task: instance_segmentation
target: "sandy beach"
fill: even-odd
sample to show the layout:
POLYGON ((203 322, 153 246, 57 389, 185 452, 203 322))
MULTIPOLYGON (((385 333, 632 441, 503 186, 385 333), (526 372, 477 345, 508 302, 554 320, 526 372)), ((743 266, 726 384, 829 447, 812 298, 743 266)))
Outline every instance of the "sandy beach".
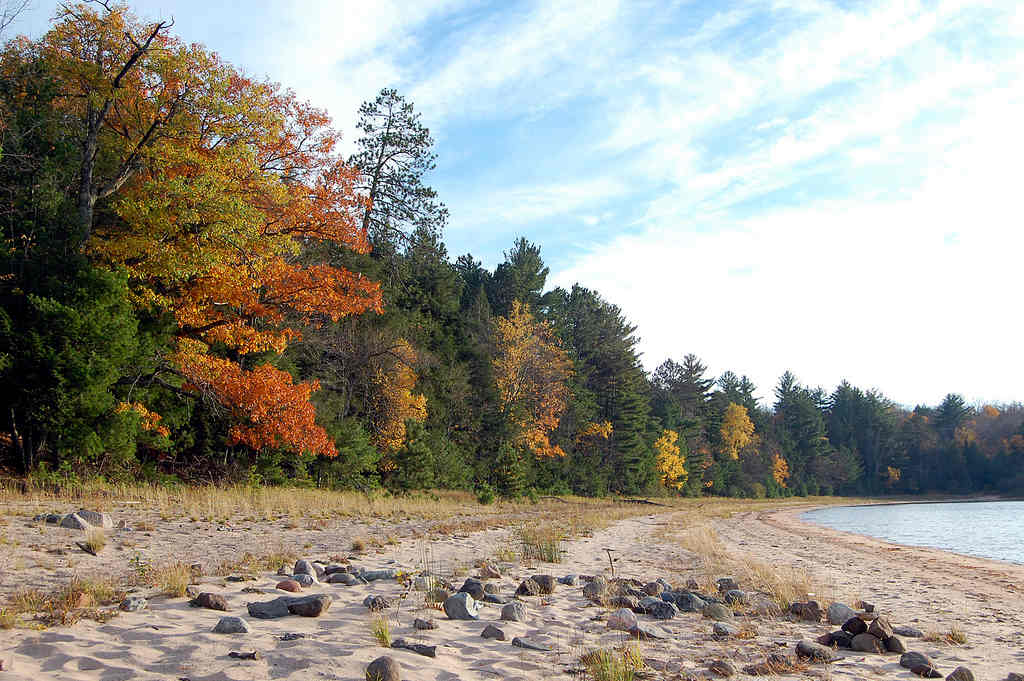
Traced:
MULTIPOLYGON (((291 616, 268 620, 249 618, 245 605, 289 594, 274 588, 284 578, 266 570, 250 581, 228 581, 229 574, 198 578, 191 589, 223 595, 227 612, 190 607, 186 598, 167 598, 141 588, 136 594, 150 598, 146 610, 122 613, 103 623, 85 619, 70 627, 0 630, 1 679, 59 679, 113 681, 120 679, 260 680, 363 679, 367 663, 387 653, 402 664, 402 678, 412 681, 567 678, 580 671, 579 656, 587 650, 635 645, 647 665, 637 678, 665 679, 716 678, 707 668, 715 660, 729 660, 739 669, 772 653, 792 653, 795 643, 836 629, 833 625, 740 615, 734 623, 745 631, 742 637, 715 637, 711 620, 687 611, 662 622, 640 614, 638 620, 665 634, 664 640, 638 642, 606 625, 610 609, 590 603, 579 586, 558 585, 551 595, 522 597, 528 613, 524 622, 499 621, 501 605, 482 604, 479 620, 452 620, 425 603, 423 594, 393 579, 354 585, 314 584, 301 594, 329 594, 333 603, 320 617, 291 616), (375 616, 362 603, 369 594, 394 599, 385 614, 394 638, 436 647, 436 658, 379 646, 370 631, 375 616), (218 634, 211 631, 223 615, 243 616, 251 627, 249 634, 218 634), (502 628, 505 641, 480 637, 488 623, 502 628), (510 645, 518 636, 551 651, 533 651, 510 645), (437 629, 421 631, 413 628, 415 618, 434 620, 437 629), (232 659, 231 652, 259 652, 257 660, 232 659)), ((112 549, 95 557, 78 553, 72 566, 44 571, 25 554, 32 536, 39 555, 73 544, 75 531, 11 521, 5 535, 19 549, 4 552, 0 587, 8 594, 24 586, 46 587, 77 572, 125 570, 133 551, 210 564, 237 552, 286 543, 310 559, 341 560, 366 569, 394 568, 446 574, 456 587, 484 560, 500 570, 498 593, 511 597, 522 580, 535 574, 611 576, 606 549, 612 549, 617 577, 635 578, 641 584, 660 577, 675 586, 692 578, 708 582, 697 558, 672 542, 665 530, 690 518, 690 510, 652 509, 660 512, 628 518, 565 544, 564 562, 556 564, 511 559, 509 549, 516 545, 510 528, 439 536, 424 533, 414 520, 392 528, 382 521, 287 530, 256 523, 224 529, 158 522, 149 533, 112 530, 112 549), (393 542, 356 555, 350 549, 354 536, 389 532, 393 542)), ((1009 672, 1024 672, 1024 567, 964 557, 935 550, 903 547, 810 525, 798 519, 804 508, 743 512, 710 521, 731 553, 808 571, 824 589, 812 596, 824 605, 836 598, 869 600, 894 623, 927 631, 964 630, 969 643, 960 646, 909 638, 907 648, 929 654, 944 674, 963 664, 980 679, 1004 680, 1009 672)), ((810 664, 784 678, 918 678, 898 665, 899 655, 876 655, 841 650, 834 664, 810 664)))

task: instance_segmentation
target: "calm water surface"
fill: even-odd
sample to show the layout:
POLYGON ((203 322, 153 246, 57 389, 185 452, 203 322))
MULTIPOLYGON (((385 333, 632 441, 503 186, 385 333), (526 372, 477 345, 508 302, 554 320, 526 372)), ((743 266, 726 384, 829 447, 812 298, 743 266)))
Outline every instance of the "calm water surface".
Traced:
POLYGON ((902 544, 937 548, 963 554, 1024 564, 1024 501, 997 501, 995 502, 901 504, 895 505, 832 507, 802 513, 803 519, 834 529, 862 534, 902 544))

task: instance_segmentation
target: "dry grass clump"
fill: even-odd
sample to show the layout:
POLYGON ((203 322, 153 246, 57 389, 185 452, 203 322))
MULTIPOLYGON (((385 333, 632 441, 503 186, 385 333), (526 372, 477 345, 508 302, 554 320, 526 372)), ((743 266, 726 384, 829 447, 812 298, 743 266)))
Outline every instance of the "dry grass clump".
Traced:
POLYGON ((370 540, 364 535, 360 535, 353 538, 351 543, 350 550, 357 553, 361 553, 366 551, 370 540))
POLYGON ((105 532, 102 528, 92 527, 86 530, 84 544, 93 555, 97 555, 107 544, 107 536, 105 532))
POLYGON ((6 629, 23 624, 21 615, 36 615, 36 627, 44 627, 58 624, 68 626, 84 618, 104 622, 118 614, 117 610, 101 608, 120 602, 126 594, 113 580, 97 578, 85 578, 75 577, 64 587, 49 593, 38 590, 24 590, 11 596, 6 607, 0 610, 0 628, 6 629))
POLYGON ((949 645, 966 645, 968 642, 968 638, 965 632, 961 629, 957 627, 953 627, 949 630, 944 632, 936 631, 928 631, 922 640, 935 643, 943 643, 949 645))
POLYGON ((371 630, 374 638, 381 647, 390 648, 392 644, 392 639, 389 622, 383 615, 377 615, 372 619, 371 630))
POLYGON ((635 647, 626 647, 619 651, 606 649, 593 650, 585 653, 579 659, 589 677, 595 681, 633 681, 645 667, 642 656, 635 647))
POLYGON ((515 535, 520 545, 520 554, 523 560, 536 560, 549 563, 558 563, 562 562, 564 555, 563 543, 566 538, 566 530, 551 524, 524 526, 516 529, 515 535))
POLYGON ((280 547, 267 553, 257 554, 246 552, 241 557, 225 560, 214 567, 213 574, 224 575, 241 572, 275 571, 284 566, 289 566, 299 559, 299 555, 291 550, 280 547))
POLYGON ((159 588, 161 593, 169 597, 180 598, 185 596, 193 577, 192 569, 185 563, 178 562, 170 565, 153 569, 151 573, 152 583, 159 588))
POLYGON ((0 628, 5 630, 14 628, 19 623, 19 614, 11 608, 0 608, 0 628))

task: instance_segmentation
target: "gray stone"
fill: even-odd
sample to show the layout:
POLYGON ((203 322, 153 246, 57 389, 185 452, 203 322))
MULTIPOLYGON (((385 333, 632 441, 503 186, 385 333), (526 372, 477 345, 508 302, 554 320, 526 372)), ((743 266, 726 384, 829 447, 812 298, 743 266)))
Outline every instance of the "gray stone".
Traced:
POLYGON ((482 601, 493 604, 502 605, 512 602, 511 598, 498 594, 486 593, 482 601))
POLYGON ((331 597, 325 594, 315 594, 310 596, 294 597, 281 596, 270 601, 247 603, 247 610, 250 616, 261 619, 274 619, 290 615, 296 615, 310 617, 316 617, 329 608, 331 601, 331 597))
POLYGON ((896 627, 893 627, 893 634, 909 638, 921 638, 925 635, 921 630, 908 626, 900 626, 896 627))
POLYGON ((470 620, 475 620, 479 618, 479 604, 467 593, 461 592, 453 595, 446 599, 443 603, 443 608, 445 613, 449 619, 470 620))
POLYGON ((926 664, 919 664, 911 668, 911 672, 924 678, 941 678, 942 674, 934 666, 926 664))
POLYGON ((372 661, 365 669, 365 681, 401 681, 402 668, 399 662, 390 656, 382 656, 372 661))
POLYGON ((536 581, 531 578, 528 578, 521 583, 515 593, 519 596, 537 596, 541 594, 541 587, 536 581))
POLYGON ((840 626, 851 618, 856 616, 856 612, 851 608, 843 603, 836 602, 829 605, 826 613, 829 624, 840 626))
POLYGON ((718 622, 716 621, 713 626, 713 633, 715 636, 724 637, 734 636, 740 633, 740 629, 734 625, 724 622, 718 622))
POLYGON ((572 586, 576 586, 578 582, 578 576, 574 574, 570 574, 562 577, 558 578, 558 582, 564 585, 572 586))
POLYGON ((500 591, 500 585, 494 582, 489 582, 484 584, 484 590, 485 594, 498 594, 500 591))
POLYGON ((855 616, 846 620, 842 625, 841 629, 855 636, 868 631, 868 625, 860 618, 855 616))
POLYGON ((331 607, 332 599, 328 594, 317 594, 303 597, 290 599, 291 602, 287 606, 290 613, 294 615, 306 617, 317 617, 331 607))
POLYGON ((1024 674, 1015 673, 1013 672, 1009 672, 1007 677, 1005 681, 1024 681, 1024 674))
POLYGON ((905 643, 898 636, 894 635, 884 639, 885 648, 888 652, 897 653, 905 653, 907 650, 905 643))
POLYGON ((743 604, 747 602, 747 595, 743 590, 736 589, 725 592, 724 597, 726 604, 737 604, 735 603, 743 604))
POLYGON ((493 624, 488 624, 481 634, 481 637, 487 639, 492 639, 502 641, 506 640, 505 632, 493 624))
POLYGON ((893 635, 893 630, 886 617, 879 617, 872 621, 872 622, 868 629, 868 633, 878 638, 883 640, 893 635))
POLYGON ((368 571, 363 571, 359 573, 359 577, 368 582, 380 580, 387 580, 396 579, 398 571, 394 568, 368 571))
POLYGON ((318 582, 315 576, 305 573, 299 573, 292 576, 292 580, 296 582, 301 586, 306 587, 312 586, 318 582))
POLYGON ((678 607, 680 611, 687 612, 701 612, 708 604, 695 594, 686 592, 677 593, 674 600, 674 604, 678 607))
POLYGON ((805 639, 797 643, 796 648, 796 652, 799 657, 810 659, 819 662, 830 662, 838 658, 831 648, 810 640, 805 639))
POLYGON ((885 645, 879 638, 869 633, 863 633, 853 636, 851 643, 851 649, 858 652, 877 653, 881 653, 885 652, 885 645))
POLYGON ((630 610, 623 608, 612 613, 607 620, 607 628, 616 630, 627 631, 638 625, 638 621, 636 615, 630 610))
POLYGON ((293 570, 293 575, 297 575, 304 574, 309 575, 315 579, 317 578, 317 572, 312 561, 301 559, 296 561, 293 570))
POLYGON ((647 624, 639 623, 628 631, 634 639, 645 641, 650 640, 663 640, 669 638, 669 634, 662 630, 647 624))
POLYGON ((467 578, 459 590, 459 592, 464 592, 469 594, 474 600, 483 600, 485 593, 484 585, 480 580, 473 578, 467 578))
POLYGON ((500 571, 488 563, 484 563, 480 569, 480 575, 481 579, 500 579, 501 575, 500 571))
POLYGON ((918 665, 923 665, 934 666, 934 662, 926 655, 922 653, 914 651, 909 651, 901 655, 899 662, 900 666, 910 669, 918 665))
POLYGON ((147 608, 148 603, 145 598, 137 596, 129 596, 122 601, 119 606, 120 610, 128 612, 135 612, 143 610, 147 608))
POLYGON ((627 608, 639 614, 644 614, 645 610, 639 605, 639 600, 633 596, 627 595, 621 595, 607 600, 608 606, 616 608, 627 608))
POLYGON ((584 585, 583 590, 584 597, 593 601, 600 601, 606 595, 607 589, 606 582, 594 580, 584 585))
POLYGON ((39 522, 44 522, 47 524, 59 525, 61 521, 63 516, 53 513, 47 514, 41 514, 34 517, 32 521, 39 522))
POLYGON ((673 619, 678 614, 678 610, 674 605, 659 598, 649 597, 639 603, 639 606, 648 614, 656 619, 664 620, 673 619))
POLYGON ((514 601, 504 606, 501 611, 500 615, 500 619, 504 621, 509 621, 522 622, 526 620, 527 612, 527 608, 525 604, 519 601, 514 601))
POLYGON ((532 576, 531 579, 539 585, 541 594, 551 594, 555 591, 556 579, 551 575, 541 574, 532 576))
POLYGON ((71 529, 85 530, 90 528, 92 526, 76 513, 71 513, 64 516, 60 522, 60 527, 71 529))
POLYGON ((395 649, 401 649, 408 650, 417 654, 433 658, 436 658, 436 646, 432 645, 427 645, 415 643, 410 643, 401 638, 397 638, 391 643, 391 647, 395 649))
POLYGON ((737 673, 736 667, 730 662, 726 660, 714 660, 709 666, 709 670, 720 676, 727 677, 731 677, 737 673))
POLYGON ((842 630, 824 634, 817 639, 817 642, 826 646, 833 647, 833 646, 847 649, 851 648, 853 635, 846 631, 842 630))
POLYGON ((214 633, 228 634, 245 633, 250 633, 250 628, 247 622, 243 618, 232 616, 225 616, 220 618, 218 622, 213 629, 214 633))
POLYGON ((703 616, 718 621, 730 621, 733 617, 733 613, 731 609, 722 604, 713 603, 705 606, 702 611, 703 616))
POLYGON ((774 601, 769 598, 762 596, 755 596, 750 604, 751 611, 755 614, 764 617, 779 617, 782 613, 781 607, 774 601))
POLYGON ((110 515, 106 513, 93 511, 85 509, 80 509, 76 514, 83 520, 91 526, 100 527, 104 529, 112 529, 114 524, 110 515))
POLYGON ((790 612, 798 617, 802 620, 812 622, 817 622, 821 620, 822 612, 819 604, 815 601, 809 601, 805 603, 797 602, 792 604, 790 608, 790 612))
POLYGON ((393 606, 393 599, 383 596, 368 596, 363 602, 364 606, 368 608, 372 612, 382 612, 393 606))
POLYGON ((353 575, 347 572, 333 572, 326 576, 326 583, 339 584, 350 586, 357 584, 358 582, 357 578, 353 575))
POLYGON ((415 618, 413 624, 414 628, 418 630, 432 630, 437 628, 436 624, 433 620, 427 619, 415 618))
POLYGON ((642 589, 645 593, 651 596, 659 596, 665 591, 665 587, 659 582, 655 581, 653 582, 647 582, 642 589))
POLYGON ((976 681, 973 672, 968 668, 963 666, 959 666, 946 677, 946 681, 976 681))
POLYGON ((324 575, 327 576, 338 573, 346 573, 349 571, 348 566, 342 565, 332 564, 324 567, 324 575))
POLYGON ((549 652, 551 650, 550 646, 545 645, 532 642, 526 639, 519 637, 515 637, 511 642, 513 646, 529 650, 549 652))

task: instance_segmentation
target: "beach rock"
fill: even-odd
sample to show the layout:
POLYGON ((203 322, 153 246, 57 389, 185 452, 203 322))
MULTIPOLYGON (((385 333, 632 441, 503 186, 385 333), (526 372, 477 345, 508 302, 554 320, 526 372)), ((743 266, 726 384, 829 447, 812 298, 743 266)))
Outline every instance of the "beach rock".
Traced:
POLYGON ((202 592, 188 603, 194 607, 198 607, 222 611, 228 611, 228 605, 226 599, 221 595, 209 592, 202 592))
POLYGON ((43 513, 45 514, 40 514, 33 517, 33 522, 42 522, 49 524, 58 525, 61 521, 62 517, 60 514, 52 513, 43 513))
POLYGON ((694 594, 688 592, 676 593, 673 603, 683 612, 701 612, 708 604, 699 597, 694 594))
POLYGON ((143 610, 147 608, 148 603, 145 598, 136 596, 128 596, 119 605, 120 610, 128 612, 135 612, 143 610))
POLYGON ((816 639, 819 644, 831 647, 833 646, 847 649, 851 648, 853 635, 843 630, 824 634, 816 639))
POLYGON ((312 561, 302 559, 297 560, 292 571, 293 575, 307 574, 317 580, 317 572, 312 561))
POLYGON ((630 629, 628 633, 634 638, 641 641, 658 640, 663 640, 669 638, 669 634, 665 631, 644 623, 639 623, 630 629))
POLYGON ((902 640, 897 636, 894 635, 884 639, 884 644, 888 652, 897 653, 905 653, 907 650, 906 646, 902 640))
POLYGON ((736 667, 730 662, 726 660, 714 660, 709 666, 709 670, 720 676, 727 677, 731 677, 737 673, 736 667))
POLYGON ((402 669, 400 663, 390 656, 382 656, 372 661, 365 669, 365 681, 401 681, 402 669))
POLYGON ((539 585, 541 594, 549 595, 553 593, 557 582, 554 576, 546 574, 542 574, 538 575, 534 575, 530 578, 539 585))
POLYGON ((736 590, 740 587, 733 577, 723 577, 716 580, 716 583, 719 593, 724 593, 730 590, 736 590))
POLYGON ((235 659, 256 661, 261 659, 261 654, 257 651, 244 652, 232 651, 228 653, 228 657, 235 659))
POLYGON ((250 633, 250 628, 247 622, 243 618, 232 616, 223 616, 219 620, 213 629, 213 633, 229 634, 246 633, 250 633))
POLYGON ((427 645, 415 643, 410 643, 401 638, 397 638, 392 642, 391 647, 397 649, 401 649, 408 650, 417 654, 433 658, 436 658, 436 646, 432 645, 427 645))
POLYGON ((1014 673, 1015 672, 1010 672, 1005 680, 1006 681, 1024 681, 1024 674, 1014 673))
POLYGON ((744 667, 743 671, 753 676, 772 676, 786 673, 794 669, 793 661, 789 657, 778 654, 770 654, 766 657, 765 661, 744 667))
POLYGON ((919 652, 913 651, 909 651, 901 655, 899 662, 900 666, 910 669, 918 665, 923 665, 934 666, 934 662, 927 656, 919 652))
POLYGON ((941 678, 942 674, 934 666, 925 664, 920 664, 911 668, 911 672, 924 678, 941 678))
POLYGON ((560 584, 571 586, 576 586, 578 582, 578 576, 574 574, 569 574, 557 579, 560 584))
POLYGON ((864 633, 868 631, 868 625, 860 618, 855 616, 847 619, 842 625, 841 629, 855 636, 864 633))
POLYGON ((737 603, 742 604, 747 602, 747 595, 743 590, 736 589, 725 592, 724 597, 726 604, 735 604, 737 603))
POLYGON ((642 614, 646 611, 640 606, 638 599, 629 595, 623 594, 610 599, 606 599, 607 604, 609 607, 620 608, 627 608, 638 614, 642 614))
POLYGON ((515 593, 518 596, 537 596, 541 594, 541 587, 536 581, 531 578, 528 578, 522 582, 515 593))
POLYGON ((88 529, 92 526, 76 513, 71 513, 64 516, 60 522, 60 527, 71 529, 84 530, 88 529))
POLYGON ((317 583, 317 579, 312 575, 301 573, 292 576, 292 580, 303 587, 310 587, 317 583))
POLYGON ((432 619, 428 619, 416 618, 413 623, 414 628, 418 630, 433 630, 437 628, 436 623, 432 619))
POLYGON ((481 634, 481 637, 485 639, 492 639, 502 641, 506 640, 505 632, 493 624, 488 624, 481 634))
POLYGON ((717 621, 730 621, 733 617, 733 611, 725 605, 714 603, 706 605, 702 610, 703 616, 717 621))
POLYGON ((699 590, 699 586, 696 580, 691 577, 687 581, 686 589, 692 592, 695 592, 699 590))
POLYGON ((368 596, 363 600, 363 605, 368 608, 372 612, 382 612, 393 606, 393 599, 382 596, 368 596))
POLYGON ((529 650, 549 652, 551 648, 545 645, 532 642, 526 639, 519 637, 514 637, 511 643, 513 646, 529 650))
POLYGON ((582 589, 584 597, 592 601, 600 601, 606 595, 607 589, 606 583, 602 580, 600 581, 594 580, 584 585, 583 590, 582 589))
POLYGON ((796 644, 796 652, 798 657, 804 658, 819 662, 830 662, 836 660, 837 656, 831 648, 811 640, 802 640, 796 644))
POLYGON ((326 576, 326 583, 339 584, 348 586, 352 586, 358 583, 358 580, 356 576, 347 572, 333 572, 326 576))
POLYGON ((886 617, 879 617, 872 621, 872 622, 868 629, 868 633, 878 638, 883 640, 893 635, 893 630, 886 617))
POLYGON ((615 611, 608 617, 607 624, 607 628, 616 630, 627 631, 638 625, 638 620, 635 614, 630 610, 624 608, 615 611))
POLYGON ((740 629, 734 625, 724 622, 718 622, 716 621, 713 626, 713 636, 724 637, 734 636, 740 633, 740 629))
POLYGON ((806 602, 797 602, 792 604, 790 608, 790 612, 802 620, 812 622, 817 622, 821 620, 822 612, 819 603, 813 600, 806 602))
POLYGON ((522 622, 526 620, 527 613, 527 609, 525 604, 519 601, 514 601, 504 606, 501 611, 500 616, 500 620, 507 621, 522 622))
POLYGON ((963 666, 959 666, 951 673, 946 677, 946 681, 975 681, 974 675, 970 669, 963 666))
POLYGON ((396 578, 398 573, 397 569, 393 568, 376 570, 366 571, 359 572, 359 577, 368 582, 380 580, 391 580, 396 578))
POLYGON ((885 645, 880 639, 869 633, 862 633, 854 636, 851 642, 851 649, 858 652, 877 653, 881 653, 885 652, 885 645))
POLYGON ((677 608, 672 604, 658 598, 648 597, 639 603, 640 608, 644 610, 647 614, 656 619, 663 620, 673 619, 678 613, 677 608))
POLYGON ((291 599, 287 606, 290 613, 294 615, 305 617, 317 617, 327 610, 328 610, 332 602, 332 598, 326 594, 317 594, 309 596, 291 599))
POLYGON ((484 585, 480 580, 473 578, 467 578, 459 590, 459 592, 468 593, 474 600, 483 600, 485 593, 484 585))
POLYGON ((480 579, 501 579, 501 574, 499 570, 488 563, 484 563, 480 569, 480 579))
POLYGON ((502 605, 510 603, 512 599, 508 597, 497 594, 491 593, 486 593, 484 596, 483 601, 488 603, 502 605))
POLYGON ((908 626, 899 626, 897 627, 893 627, 893 633, 896 635, 911 638, 921 638, 925 635, 921 630, 908 626))
POLYGON ((860 605, 866 613, 874 613, 875 609, 875 605, 867 602, 861 601, 860 605))
POLYGON ((81 509, 76 512, 77 516, 83 520, 89 525, 106 529, 113 529, 114 524, 110 515, 106 513, 93 511, 85 509, 81 509))
POLYGON ((296 640, 303 639, 307 636, 302 633, 289 632, 279 636, 280 640, 286 642, 296 640))
POLYGON ((851 618, 856 617, 856 612, 851 608, 845 604, 836 602, 829 605, 826 613, 829 624, 836 625, 842 625, 851 618))
POLYGON ((642 587, 642 590, 647 594, 651 596, 659 596, 665 591, 665 587, 659 582, 655 581, 653 582, 649 582, 642 587))
POLYGON ((752 613, 764 617, 779 617, 782 613, 782 609, 777 603, 769 598, 762 596, 756 596, 751 599, 750 608, 752 613))
POLYGON ((335 564, 331 564, 324 567, 324 576, 329 576, 333 574, 340 573, 348 573, 348 566, 335 564))
POLYGON ((446 599, 443 603, 443 608, 445 613, 449 619, 470 620, 475 620, 479 618, 479 605, 467 592, 461 592, 453 595, 446 599))
POLYGON ((500 593, 500 584, 493 582, 488 582, 484 584, 484 590, 485 594, 496 594, 500 593))
POLYGON ((301 585, 295 579, 288 579, 277 583, 275 588, 286 591, 296 593, 301 592, 301 585))

